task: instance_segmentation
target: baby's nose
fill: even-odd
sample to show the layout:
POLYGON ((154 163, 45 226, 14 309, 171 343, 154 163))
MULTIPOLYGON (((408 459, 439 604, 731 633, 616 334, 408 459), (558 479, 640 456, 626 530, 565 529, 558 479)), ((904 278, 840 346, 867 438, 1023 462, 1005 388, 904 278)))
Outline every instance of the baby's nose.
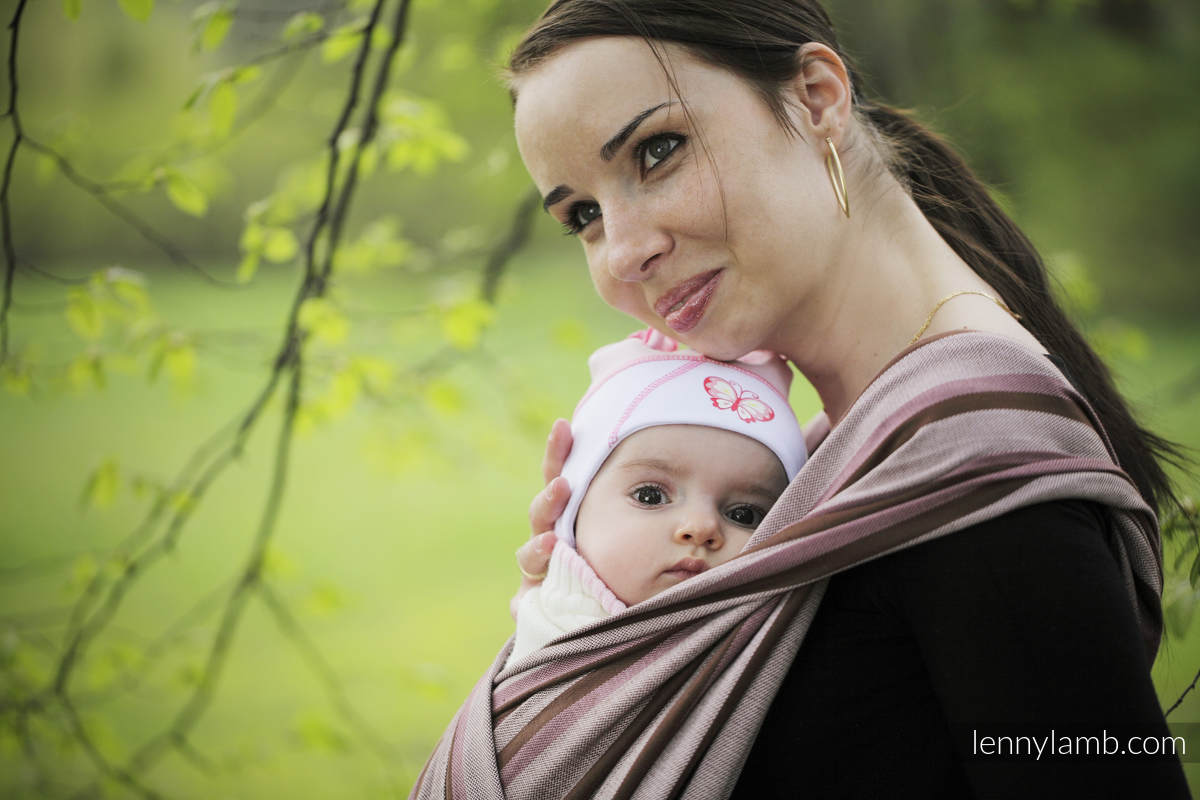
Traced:
POLYGON ((701 547, 712 550, 718 549, 724 544, 724 538, 721 532, 720 520, 714 515, 699 515, 693 514, 684 519, 675 530, 673 538, 677 543, 701 547))

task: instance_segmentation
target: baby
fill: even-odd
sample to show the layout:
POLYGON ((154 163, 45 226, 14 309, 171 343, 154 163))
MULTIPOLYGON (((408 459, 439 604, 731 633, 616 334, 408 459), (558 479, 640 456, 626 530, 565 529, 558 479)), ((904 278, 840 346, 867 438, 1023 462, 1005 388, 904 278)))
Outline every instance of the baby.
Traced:
POLYGON ((516 636, 506 667, 563 634, 649 598, 738 554, 806 458, 803 435, 786 398, 792 374, 782 359, 769 355, 751 362, 717 362, 691 352, 678 352, 673 342, 649 331, 597 350, 588 361, 593 383, 578 405, 572 420, 573 445, 562 472, 571 487, 571 497, 555 528, 558 540, 543 583, 525 594, 518 605, 516 636))

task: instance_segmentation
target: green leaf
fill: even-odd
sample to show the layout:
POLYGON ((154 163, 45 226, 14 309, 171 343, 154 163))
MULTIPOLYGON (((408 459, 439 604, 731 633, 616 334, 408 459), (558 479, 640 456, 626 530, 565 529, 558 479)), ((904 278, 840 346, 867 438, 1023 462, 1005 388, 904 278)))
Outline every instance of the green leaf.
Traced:
POLYGON ((318 32, 325 26, 325 20, 321 15, 310 11, 303 11, 297 13, 290 18, 283 28, 281 37, 284 42, 292 42, 318 32))
POLYGON ((150 310, 150 298, 145 286, 144 276, 139 272, 121 267, 114 266, 103 271, 104 278, 116 298, 122 302, 129 309, 137 314, 147 314, 150 310))
POLYGON ((427 387, 425 397, 431 408, 440 415, 447 416, 453 416, 459 414, 465 407, 464 395, 457 385, 444 378, 438 378, 431 381, 427 387))
POLYGON ((350 366, 360 378, 363 387, 370 393, 377 395, 386 395, 393 389, 395 381, 396 370, 393 364, 381 358, 370 356, 357 356, 352 358, 350 366))
POLYGON ((183 344, 169 347, 164 356, 164 362, 168 375, 177 386, 185 386, 189 384, 195 373, 195 349, 189 344, 183 344))
POLYGON ((277 546, 273 544, 269 544, 264 555, 262 570, 264 576, 275 580, 292 578, 298 575, 300 571, 297 562, 289 556, 277 546))
POLYGON ((209 114, 214 134, 221 138, 225 138, 231 133, 236 114, 237 104, 237 96, 236 91, 231 80, 223 80, 214 87, 209 102, 209 114))
POLYGON ((350 748, 349 739, 345 734, 316 713, 307 713, 297 719, 293 732, 301 744, 309 749, 337 752, 347 752, 350 748))
POLYGON ((71 590, 77 591, 87 585, 99 572, 99 566, 95 558, 90 554, 83 554, 73 562, 68 585, 71 590))
POLYGON ((79 18, 81 11, 81 0, 63 0, 63 7, 64 13, 69 20, 74 21, 79 18))
POLYGON ((198 217, 204 216, 207 210, 208 200, 204 192, 191 180, 181 173, 172 169, 167 172, 166 184, 168 197, 175 206, 186 213, 198 217))
POLYGON ((153 10, 154 4, 154 0, 119 0, 120 5, 123 10, 128 16, 137 21, 142 22, 148 19, 153 10))
POLYGON ((492 320, 494 313, 490 305, 478 299, 466 301, 454 307, 443 317, 442 324, 443 335, 451 345, 460 350, 469 350, 476 346, 484 329, 492 320))
POLYGON ((349 323, 345 316, 326 298, 310 298, 301 305, 298 319, 300 326, 309 332, 315 340, 331 344, 338 344, 345 340, 349 329, 349 323))
POLYGON ((201 38, 201 50, 210 51, 217 49, 225 39, 233 22, 233 14, 230 8, 226 6, 221 8, 210 15, 205 25, 201 38))
POLYGON ((380 25, 374 28, 372 32, 370 45, 373 50, 385 50, 392 41, 392 33, 387 27, 380 25))
POLYGON ((238 267, 236 275, 236 280, 240 283, 248 283, 253 279, 258 269, 260 258, 258 252, 248 252, 243 257, 238 267))
POLYGON ((3 383, 6 391, 17 396, 27 396, 30 392, 32 385, 32 378, 31 373, 27 366, 20 365, 11 359, 3 368, 3 383))
POLYGON ((353 406, 360 394, 362 382, 356 371, 348 369, 337 373, 331 381, 325 394, 313 408, 323 420, 330 421, 343 417, 353 406))
POLYGON ((336 255, 335 266, 339 272, 354 273, 368 273, 377 269, 397 266, 405 263, 411 258, 413 251, 412 243, 397 236, 397 225, 394 219, 382 218, 367 225, 358 239, 353 242, 340 247, 336 255))
POLYGON ((236 68, 231 75, 230 80, 234 85, 239 85, 256 81, 263 75, 261 66, 251 64, 236 68))
POLYGON ((299 249, 299 244, 292 230, 288 228, 276 227, 267 230, 263 247, 263 255, 270 261, 276 263, 288 262, 294 259, 299 249))
POLYGON ((312 590, 306 603, 311 610, 319 615, 328 616, 344 608, 346 603, 341 591, 337 586, 331 583, 326 582, 318 585, 312 590))
POLYGON ((83 498, 86 505, 97 508, 106 508, 112 505, 121 484, 120 470, 116 460, 108 459, 91 473, 85 488, 83 498))
POLYGON ((91 341, 98 340, 104 332, 105 321, 102 309, 90 292, 78 289, 69 291, 66 313, 67 320, 71 328, 80 338, 91 341))
POLYGON ((242 251, 246 253, 258 253, 263 247, 266 240, 266 229, 258 222, 256 218, 251 218, 243 230, 239 244, 242 251))
POLYGON ((321 50, 322 60, 326 63, 334 63, 343 59, 351 53, 355 51, 359 44, 364 25, 364 20, 357 20, 335 30, 323 44, 321 50))
POLYGON ((82 390, 90 384, 99 389, 105 388, 105 374, 103 368, 103 363, 99 356, 84 354, 74 359, 68 367, 67 372, 68 382, 77 390, 82 390))

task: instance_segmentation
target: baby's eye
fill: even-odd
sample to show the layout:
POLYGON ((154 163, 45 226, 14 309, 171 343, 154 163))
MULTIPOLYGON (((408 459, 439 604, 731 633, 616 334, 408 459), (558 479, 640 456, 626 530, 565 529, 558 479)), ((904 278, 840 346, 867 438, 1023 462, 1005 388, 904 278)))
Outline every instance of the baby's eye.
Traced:
POLYGON ((757 527, 765 516, 765 512, 755 506, 747 505, 742 505, 731 508, 726 514, 728 519, 738 525, 753 528, 757 527))
POLYGON ((666 503, 667 499, 665 493, 660 487, 652 485, 647 485, 636 488, 631 495, 635 501, 640 504, 650 506, 660 505, 666 503))
POLYGON ((647 139, 640 148, 640 163, 643 173, 651 170, 664 160, 684 141, 683 137, 677 134, 661 134, 647 139))

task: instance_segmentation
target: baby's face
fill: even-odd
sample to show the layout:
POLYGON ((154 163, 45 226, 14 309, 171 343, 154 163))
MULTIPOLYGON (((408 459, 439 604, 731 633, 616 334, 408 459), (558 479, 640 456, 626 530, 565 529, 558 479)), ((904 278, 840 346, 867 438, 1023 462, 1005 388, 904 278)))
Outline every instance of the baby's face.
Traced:
POLYGON ((747 437, 720 429, 686 425, 668 425, 641 430, 621 442, 592 481, 576 518, 577 549, 618 597, 630 606, 701 572, 730 560, 739 552, 788 483, 781 463, 767 447, 747 437))

